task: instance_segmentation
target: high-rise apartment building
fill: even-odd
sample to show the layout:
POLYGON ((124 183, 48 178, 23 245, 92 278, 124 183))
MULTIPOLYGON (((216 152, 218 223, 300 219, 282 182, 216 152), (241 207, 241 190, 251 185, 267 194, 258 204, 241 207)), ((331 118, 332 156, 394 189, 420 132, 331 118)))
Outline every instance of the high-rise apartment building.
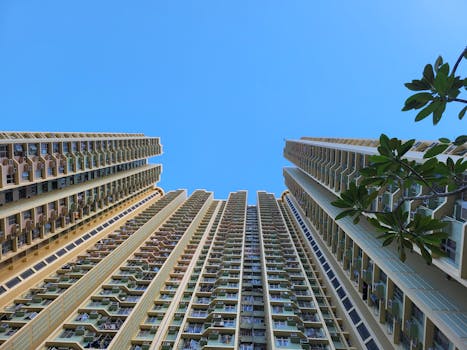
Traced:
MULTIPOLYGON (((377 153, 378 140, 315 138, 305 137, 299 140, 287 140, 283 155, 298 168, 284 168, 284 178, 290 193, 284 195, 287 204, 301 224, 302 233, 309 239, 314 251, 322 253, 319 259, 327 285, 345 311, 344 314, 364 345, 370 349, 368 338, 371 333, 377 337, 384 348, 450 350, 467 348, 467 193, 460 194, 456 197, 439 198, 426 201, 413 201, 410 205, 411 214, 420 213, 444 220, 448 225, 445 229, 449 236, 442 245, 448 256, 434 260, 433 265, 427 266, 416 249, 402 264, 396 251, 390 247, 383 247, 374 230, 365 220, 355 226, 349 218, 333 220, 342 209, 331 206, 331 202, 354 181, 359 180, 359 169, 369 165, 368 157, 377 153), (366 321, 365 329, 360 325, 366 321)), ((401 193, 399 189, 393 186, 380 193, 373 203, 373 209, 382 211, 394 208, 401 193)), ((409 158, 423 163, 423 154, 437 142, 417 142, 407 154, 409 158)), ((457 146, 452 145, 440 157, 452 157, 454 161, 466 155, 467 145, 457 146)), ((426 193, 426 189, 414 184, 410 190, 412 194, 426 193)))
MULTIPOLYGON (((266 192, 257 192, 256 205, 248 205, 246 191, 232 192, 226 200, 215 199, 213 193, 200 189, 188 196, 184 189, 165 193, 156 186, 162 166, 148 164, 148 158, 162 153, 159 139, 137 134, 37 133, 0 133, 0 238, 2 245, 0 260, 0 349, 132 349, 231 350, 307 349, 312 350, 369 349, 433 349, 460 350, 466 348, 465 265, 464 261, 465 211, 463 199, 423 203, 412 208, 449 220, 450 239, 445 244, 449 257, 428 266, 414 253, 404 265, 391 249, 383 249, 365 222, 356 226, 347 220, 333 221, 338 209, 328 204, 352 181, 374 151, 375 141, 307 139, 287 142, 284 155, 299 168, 285 168, 284 173, 288 190, 279 199, 266 192)), ((397 198, 397 189, 389 189, 374 203, 378 207, 391 206, 397 198)), ((421 148, 412 150, 411 157, 420 157, 421 148)), ((449 150, 462 157, 463 147, 449 150)))
POLYGON ((257 206, 247 206, 247 193, 243 191, 232 193, 227 200, 215 200, 212 193, 200 189, 189 196, 182 190, 166 193, 153 185, 159 180, 161 166, 147 164, 147 158, 161 153, 160 140, 136 134, 27 133, 0 133, 0 236, 2 247, 0 258, 0 349, 7 349, 218 349, 358 349, 358 338, 346 329, 348 322, 340 317, 311 255, 311 248, 301 235, 295 218, 287 203, 264 192, 258 193, 257 206))
MULTIPOLYGON (((97 217, 148 192, 160 178, 161 165, 147 165, 147 158, 162 153, 158 138, 148 138, 141 134, 51 133, 0 132, 0 266, 13 263, 44 246, 78 228, 84 226, 97 217)), ((6 286, 0 286, 0 293, 16 285, 13 281, 6 286)))

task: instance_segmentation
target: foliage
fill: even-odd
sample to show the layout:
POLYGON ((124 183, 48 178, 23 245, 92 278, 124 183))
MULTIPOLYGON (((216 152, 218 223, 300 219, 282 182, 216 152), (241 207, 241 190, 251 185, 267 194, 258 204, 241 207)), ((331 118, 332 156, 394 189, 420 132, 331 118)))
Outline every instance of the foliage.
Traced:
MULTIPOLYGON (((440 138, 438 143, 425 152, 423 162, 407 159, 407 153, 414 147, 415 139, 404 141, 381 134, 379 141, 378 154, 369 157, 369 166, 359 170, 361 178, 357 183, 351 183, 348 187, 332 205, 345 210, 336 216, 336 221, 345 217, 353 217, 353 223, 357 224, 362 216, 381 234, 377 237, 383 240, 382 246, 395 244, 401 260, 405 262, 407 250, 411 251, 417 246, 427 263, 431 263, 432 259, 444 255, 441 246, 442 240, 447 238, 447 233, 443 232, 446 223, 438 219, 416 213, 412 217, 410 214, 414 207, 425 201, 458 195, 467 190, 467 182, 464 178, 467 170, 467 160, 461 156, 457 161, 450 157, 437 157, 451 145, 459 146, 467 142, 467 135, 461 135, 452 141, 446 138, 440 138), (372 205, 377 197, 389 189, 398 192, 397 202, 385 210, 373 210, 372 205)), ((432 114, 434 125, 440 121, 448 103, 455 102, 467 104, 467 100, 459 98, 462 89, 467 90, 467 79, 456 75, 456 71, 462 59, 467 59, 467 47, 459 57, 450 73, 449 63, 443 63, 442 57, 438 57, 434 65, 428 64, 424 68, 422 78, 405 84, 408 89, 417 92, 406 100, 402 111, 421 109, 414 120, 419 121, 432 114)), ((467 107, 463 107, 458 115, 460 120, 464 117, 467 107)))

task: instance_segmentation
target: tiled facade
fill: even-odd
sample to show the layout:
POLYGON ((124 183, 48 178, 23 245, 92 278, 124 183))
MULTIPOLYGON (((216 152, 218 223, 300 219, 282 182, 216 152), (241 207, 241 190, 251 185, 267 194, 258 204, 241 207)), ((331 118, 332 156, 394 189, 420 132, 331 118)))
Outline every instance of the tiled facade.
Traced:
MULTIPOLYGON (((284 200, 300 226, 301 233, 312 247, 322 253, 326 265, 321 267, 329 278, 335 297, 344 308, 348 319, 367 348, 373 348, 371 332, 382 342, 383 337, 390 342, 390 347, 406 349, 437 349, 450 350, 467 348, 467 253, 465 236, 467 228, 467 203, 465 195, 422 202, 413 201, 410 205, 411 214, 420 213, 441 219, 449 224, 445 230, 450 235, 443 245, 448 257, 435 260, 433 266, 426 266, 416 250, 403 264, 398 258, 398 254, 391 248, 382 248, 381 243, 371 226, 363 221, 355 226, 350 219, 333 220, 341 210, 329 204, 354 181, 359 181, 359 169, 368 165, 368 157, 377 153, 378 140, 306 138, 300 140, 287 140, 284 152, 285 157, 299 168, 284 168, 285 183, 290 192, 284 195, 284 200), (366 330, 359 328, 364 322, 366 330)), ((391 187, 380 193, 373 204, 375 210, 389 210, 397 204, 397 199, 401 194, 399 188, 391 187)), ((407 157, 423 163, 423 154, 437 142, 416 142, 407 157)), ((439 158, 451 157, 455 161, 466 154, 466 145, 449 147, 439 158)), ((419 186, 410 188, 411 194, 425 194, 427 190, 419 186)))

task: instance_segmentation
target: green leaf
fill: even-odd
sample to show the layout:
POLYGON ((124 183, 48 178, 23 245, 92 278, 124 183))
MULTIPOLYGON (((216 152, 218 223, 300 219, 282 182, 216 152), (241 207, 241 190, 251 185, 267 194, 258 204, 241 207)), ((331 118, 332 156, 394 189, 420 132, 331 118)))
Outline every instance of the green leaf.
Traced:
POLYGON ((447 138, 439 138, 439 140, 441 143, 445 143, 449 144, 451 141, 447 138))
POLYGON ((421 245, 418 245, 420 249, 422 256, 427 263, 428 264, 430 265, 432 262, 432 257, 431 255, 423 245, 424 244, 419 244, 421 245))
POLYGON ((380 145, 387 149, 390 149, 389 143, 389 139, 387 135, 383 134, 381 134, 379 139, 380 143, 380 145))
POLYGON ((439 106, 433 111, 433 124, 436 125, 440 120, 444 112, 446 107, 446 103, 445 101, 441 101, 439 106))
POLYGON ((409 140, 403 144, 398 148, 398 156, 401 157, 407 153, 412 147, 415 142, 415 139, 410 139, 412 140, 409 140))
POLYGON ((432 99, 432 95, 431 93, 423 92, 422 93, 418 93, 413 95, 410 97, 409 96, 409 100, 414 100, 421 103, 424 102, 426 103, 432 99))
POLYGON ((446 256, 446 252, 445 252, 439 248, 435 246, 431 246, 429 247, 431 251, 431 252, 437 256, 446 256))
POLYGON ((412 82, 403 84, 410 90, 415 91, 431 90, 431 85, 426 82, 421 80, 412 80, 412 82))
POLYGON ((438 56, 438 57, 435 62, 434 67, 435 72, 438 72, 439 68, 443 63, 443 59, 442 56, 438 56))
POLYGON ((370 217, 367 217, 367 221, 373 225, 375 227, 380 230, 382 229, 386 230, 386 228, 382 226, 378 220, 374 218, 370 217))
POLYGON ((467 142, 467 135, 462 135, 458 137, 457 137, 453 143, 454 145, 459 146, 467 142))
POLYGON ((423 236, 423 240, 430 243, 437 243, 439 244, 442 240, 447 238, 450 235, 447 233, 442 231, 431 234, 423 236))
POLYGON ((455 173, 457 174, 461 174, 467 170, 467 161, 465 161, 461 158, 462 159, 458 159, 455 165, 455 173))
POLYGON ((341 199, 331 202, 332 205, 339 208, 347 208, 351 207, 348 202, 341 199))
POLYGON ((448 78, 449 71, 449 67, 448 63, 444 63, 439 69, 436 76, 433 84, 437 93, 442 96, 446 95, 446 93, 452 82, 449 81, 449 76, 448 78))
POLYGON ((413 109, 418 109, 422 107, 426 104, 431 100, 433 100, 433 97, 431 93, 425 92, 421 92, 423 93, 418 93, 411 96, 405 101, 405 104, 402 110, 403 111, 405 111, 413 109))
POLYGON ((387 156, 379 155, 373 155, 369 157, 370 162, 375 163, 387 163, 388 161, 392 161, 387 156))
POLYGON ((355 212, 355 210, 353 209, 349 209, 351 210, 346 210, 340 213, 336 216, 335 220, 338 220, 343 218, 347 216, 353 215, 355 212))
POLYGON ((439 67, 438 72, 438 74, 442 74, 448 76, 449 74, 449 65, 448 63, 444 63, 443 65, 439 67))
POLYGON ((383 247, 388 245, 391 244, 394 239, 394 236, 393 236, 391 237, 390 237, 384 240, 382 244, 383 247))
POLYGON ((441 153, 448 148, 449 144, 438 144, 429 149, 424 155, 423 159, 435 157, 437 155, 441 153))
POLYGON ((399 257, 402 262, 405 262, 406 258, 406 254, 404 249, 403 246, 399 254, 399 257))
POLYGON ((467 110, 467 106, 466 106, 459 112, 458 117, 461 121, 462 120, 467 110))
POLYGON ((455 167, 455 165, 453 159, 450 157, 448 157, 446 161, 446 166, 452 171, 454 171, 455 167))
POLYGON ((440 101, 433 101, 426 107, 420 111, 417 115, 415 119, 416 122, 421 120, 425 118, 431 114, 435 110, 439 107, 440 103, 440 101))
POLYGON ((434 78, 433 68, 431 64, 427 64, 424 69, 423 73, 423 77, 427 80, 428 83, 433 84, 434 78))
POLYGON ((409 249, 413 249, 413 244, 410 240, 406 239, 403 239, 402 242, 403 246, 409 249))

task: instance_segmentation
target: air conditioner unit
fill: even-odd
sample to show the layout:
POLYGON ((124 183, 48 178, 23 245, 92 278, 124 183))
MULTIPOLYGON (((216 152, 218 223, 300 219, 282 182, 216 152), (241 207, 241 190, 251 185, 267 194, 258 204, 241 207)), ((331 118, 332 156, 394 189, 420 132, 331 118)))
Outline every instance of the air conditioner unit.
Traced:
POLYGON ((29 231, 33 229, 33 224, 32 220, 27 220, 25 224, 25 229, 29 231))
POLYGON ((18 234, 19 230, 19 226, 20 225, 16 224, 12 226, 10 230, 11 235, 16 235, 17 232, 18 234))

